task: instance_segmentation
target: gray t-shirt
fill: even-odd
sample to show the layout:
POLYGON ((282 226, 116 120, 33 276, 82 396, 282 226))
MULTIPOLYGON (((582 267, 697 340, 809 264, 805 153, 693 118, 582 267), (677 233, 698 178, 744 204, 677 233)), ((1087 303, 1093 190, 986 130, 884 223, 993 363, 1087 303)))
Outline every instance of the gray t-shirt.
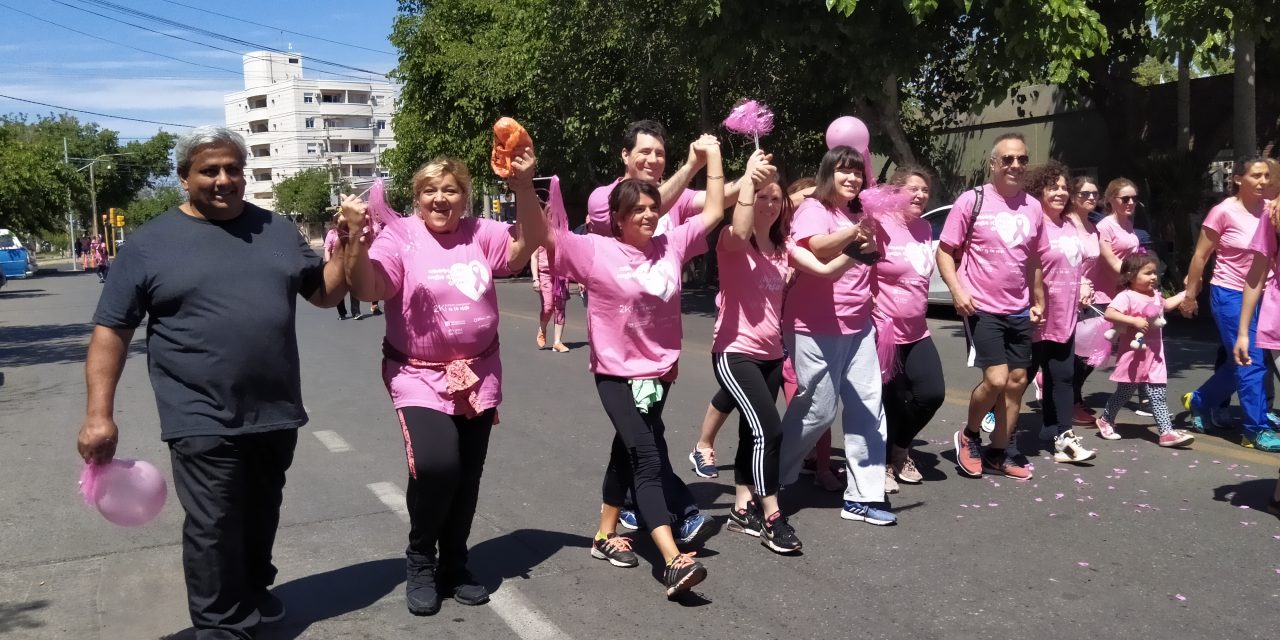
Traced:
POLYGON ((213 222, 188 216, 175 207, 139 228, 122 247, 109 275, 94 316, 94 324, 117 329, 136 329, 146 316, 148 364, 164 440, 203 435, 236 435, 299 427, 308 421, 301 402, 300 369, 295 322, 298 295, 308 299, 323 284, 323 263, 289 220, 246 202, 243 214, 228 222, 213 222))

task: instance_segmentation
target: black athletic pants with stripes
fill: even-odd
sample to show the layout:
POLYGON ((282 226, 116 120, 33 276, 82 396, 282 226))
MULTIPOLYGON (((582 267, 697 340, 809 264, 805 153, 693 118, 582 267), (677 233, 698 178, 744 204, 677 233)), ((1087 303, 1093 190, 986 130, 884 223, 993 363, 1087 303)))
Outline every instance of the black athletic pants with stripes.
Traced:
POLYGON ((782 384, 783 359, 765 360, 738 353, 712 353, 713 371, 724 392, 733 397, 739 410, 739 442, 735 459, 735 481, 737 485, 750 486, 757 496, 776 495, 780 487, 779 472, 782 431, 781 420, 776 407, 776 399, 782 384))

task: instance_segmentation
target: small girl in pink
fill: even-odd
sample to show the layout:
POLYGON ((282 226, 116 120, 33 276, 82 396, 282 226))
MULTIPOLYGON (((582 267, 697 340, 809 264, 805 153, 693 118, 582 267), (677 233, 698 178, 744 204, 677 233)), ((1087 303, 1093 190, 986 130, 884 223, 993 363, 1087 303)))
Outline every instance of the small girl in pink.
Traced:
POLYGON ((1173 429, 1167 404, 1167 372, 1162 340, 1163 313, 1177 307, 1184 296, 1184 292, 1164 300, 1158 289, 1157 261, 1154 255, 1138 252, 1124 259, 1121 272, 1129 285, 1115 295, 1105 315, 1118 331, 1119 353, 1111 380, 1118 383, 1117 390, 1112 396, 1097 423, 1100 436, 1111 441, 1121 438, 1114 428, 1115 416, 1139 387, 1145 387, 1158 428, 1160 447, 1178 447, 1190 444, 1194 439, 1193 435, 1173 429))

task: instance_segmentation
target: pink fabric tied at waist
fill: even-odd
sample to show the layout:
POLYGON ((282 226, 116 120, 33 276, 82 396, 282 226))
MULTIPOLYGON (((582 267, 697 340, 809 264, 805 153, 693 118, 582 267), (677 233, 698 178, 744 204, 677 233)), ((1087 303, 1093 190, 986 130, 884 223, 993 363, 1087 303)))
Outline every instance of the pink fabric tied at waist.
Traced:
POLYGON ((876 348, 882 376, 882 383, 886 383, 892 379, 897 372, 899 365, 897 358, 897 347, 894 335, 892 318, 880 313, 873 313, 873 320, 876 333, 876 348))
POLYGON ((472 369, 470 365, 497 353, 499 348, 499 341, 495 338, 492 344, 477 356, 444 362, 433 362, 417 359, 403 354, 384 339, 383 354, 388 360, 409 366, 443 371, 446 379, 446 392, 451 395, 459 408, 464 408, 464 414, 469 418, 473 418, 483 411, 479 401, 478 384, 481 380, 472 369))

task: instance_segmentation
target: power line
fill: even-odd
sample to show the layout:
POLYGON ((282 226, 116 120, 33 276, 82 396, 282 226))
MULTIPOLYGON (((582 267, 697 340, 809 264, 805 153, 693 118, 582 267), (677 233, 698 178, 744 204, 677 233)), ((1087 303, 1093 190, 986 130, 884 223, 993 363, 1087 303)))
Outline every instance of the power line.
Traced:
POLYGON ((143 49, 108 39, 39 17, 8 5, 0 3, 0 7, 22 14, 32 19, 52 25, 87 37, 148 54, 158 56, 186 64, 237 74, 241 72, 232 69, 199 63, 182 59, 156 52, 143 49))
POLYGON ((357 45, 334 41, 330 37, 314 35, 282 28, 252 21, 247 19, 211 11, 204 7, 199 7, 172 0, 161 0, 168 3, 199 11, 203 14, 210 14, 233 20, 282 32, 322 41, 328 44, 333 44, 388 55, 396 55, 396 53, 357 45))
POLYGON ((56 105, 0 94, 0 98, 5 98, 16 101, 68 111, 98 116, 107 118, 161 125, 188 128, 194 128, 196 125, 185 124, 157 121, 102 113, 56 105))
MULTIPOLYGON (((89 4, 170 26, 200 34, 213 38, 256 49, 271 51, 282 54, 296 54, 275 48, 266 46, 190 25, 145 12, 104 0, 74 0, 81 3, 89 4)), ((326 65, 379 76, 386 75, 379 72, 317 58, 307 57, 310 61, 326 65)), ((58 0, 51 0, 60 4, 66 4, 58 0)))

